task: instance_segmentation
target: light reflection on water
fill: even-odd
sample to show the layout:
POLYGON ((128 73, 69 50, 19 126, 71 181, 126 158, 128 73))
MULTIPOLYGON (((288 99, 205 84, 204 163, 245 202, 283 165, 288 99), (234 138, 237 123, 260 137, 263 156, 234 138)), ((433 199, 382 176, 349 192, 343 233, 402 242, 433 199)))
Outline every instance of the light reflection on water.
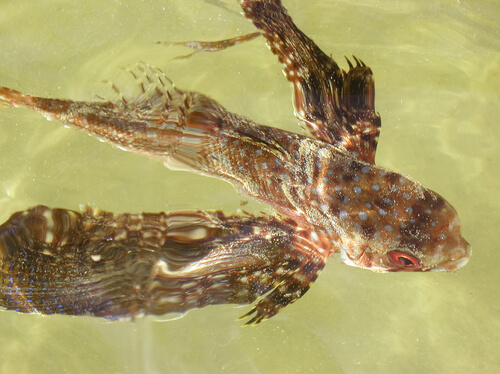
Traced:
MULTIPOLYGON (((377 106, 383 125, 376 163, 408 174, 446 197, 460 212, 466 237, 473 247, 473 256, 467 267, 455 274, 378 274, 346 267, 333 258, 307 296, 257 328, 243 328, 234 320, 249 309, 218 306, 190 312, 180 320, 160 323, 149 317, 132 323, 109 323, 92 318, 48 317, 0 313, 2 372, 132 372, 344 372, 348 373, 429 372, 499 372, 500 329, 497 264, 500 257, 494 246, 499 214, 498 129, 499 44, 498 33, 499 6, 493 1, 416 1, 308 2, 284 1, 297 24, 338 60, 353 53, 374 69, 377 91, 377 106)), ((136 2, 91 0, 84 2, 57 0, 36 3, 24 0, 4 3, 0 20, 0 84, 30 93, 63 98, 88 99, 112 94, 103 80, 121 80, 122 69, 140 60, 161 68, 179 87, 204 92, 234 111, 263 123, 299 132, 290 105, 290 91, 277 63, 260 39, 217 54, 201 54, 187 60, 172 60, 174 56, 187 53, 185 49, 154 44, 161 40, 221 39, 254 30, 233 2, 188 0, 136 2)), ((129 154, 25 110, 0 109, 0 198, 2 222, 13 212, 38 203, 75 209, 82 203, 114 211, 154 211, 196 208, 236 210, 243 199, 228 184, 212 179, 168 170, 155 161, 129 154)), ((250 203, 249 209, 261 210, 267 207, 250 203)))

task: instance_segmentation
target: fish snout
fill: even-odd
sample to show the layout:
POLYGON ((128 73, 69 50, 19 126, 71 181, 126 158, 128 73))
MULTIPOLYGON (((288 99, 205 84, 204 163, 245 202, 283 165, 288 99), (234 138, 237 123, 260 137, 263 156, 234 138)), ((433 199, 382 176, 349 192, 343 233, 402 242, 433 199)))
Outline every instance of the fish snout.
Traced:
POLYGON ((446 260, 442 261, 439 265, 434 268, 428 270, 435 271, 453 271, 463 267, 467 264, 470 258, 472 251, 470 244, 463 238, 460 236, 457 245, 453 248, 449 250, 447 255, 446 260))

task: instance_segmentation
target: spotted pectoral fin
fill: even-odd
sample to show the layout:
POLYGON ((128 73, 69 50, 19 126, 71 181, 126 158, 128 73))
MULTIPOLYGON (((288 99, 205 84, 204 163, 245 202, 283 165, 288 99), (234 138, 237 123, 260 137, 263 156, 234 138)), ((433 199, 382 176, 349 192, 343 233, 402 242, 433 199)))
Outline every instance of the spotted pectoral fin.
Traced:
POLYGON ((324 250, 311 240, 308 232, 297 232, 293 242, 284 251, 282 259, 273 266, 273 288, 263 297, 259 300, 251 310, 239 319, 250 318, 245 324, 257 324, 264 320, 272 317, 278 313, 281 309, 301 298, 308 290, 326 264, 330 252, 324 250))
POLYGON ((107 212, 93 212, 90 208, 82 212, 38 206, 29 210, 16 213, 0 227, 0 306, 26 313, 88 315, 117 319, 126 319, 148 314, 159 315, 173 312, 182 313, 191 309, 216 304, 241 304, 250 303, 263 296, 251 313, 257 313, 251 322, 256 323, 275 314, 282 308, 302 295, 324 265, 324 259, 317 260, 315 252, 303 244, 298 245, 295 224, 274 217, 245 215, 226 216, 219 212, 190 211, 169 213, 115 214, 107 212))
POLYGON ((371 70, 358 59, 355 67, 349 63, 350 70, 345 72, 294 24, 279 0, 243 0, 239 2, 246 15, 264 35, 272 51, 284 66, 284 73, 293 86, 293 101, 296 115, 305 125, 314 137, 327 142, 344 146, 355 158, 374 164, 375 154, 381 119, 374 109, 374 84, 371 70))

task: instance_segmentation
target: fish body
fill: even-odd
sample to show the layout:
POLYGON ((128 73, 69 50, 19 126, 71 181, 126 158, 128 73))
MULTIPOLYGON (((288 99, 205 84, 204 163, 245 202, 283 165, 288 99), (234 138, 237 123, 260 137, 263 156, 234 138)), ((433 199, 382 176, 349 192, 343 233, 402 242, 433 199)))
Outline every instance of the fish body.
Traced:
MULTIPOLYGON (((221 212, 178 212, 135 215, 73 211, 40 207, 14 214, 0 229, 0 252, 3 274, 1 303, 9 309, 31 312, 97 315, 112 319, 184 311, 209 304, 258 302, 245 317, 250 317, 248 323, 257 323, 272 316, 305 293, 333 253, 339 252, 346 264, 377 271, 455 270, 463 266, 470 257, 470 246, 462 237, 457 213, 445 199, 410 178, 375 165, 375 156, 381 120, 374 108, 374 84, 372 71, 358 58, 345 72, 298 29, 279 0, 240 1, 244 14, 254 23, 284 66, 284 71, 293 88, 295 113, 312 136, 301 135, 259 124, 229 111, 212 99, 202 94, 179 89, 158 69, 140 63, 130 71, 141 87, 141 94, 115 101, 85 102, 35 97, 4 87, 0 87, 0 101, 6 104, 31 108, 51 119, 57 119, 124 149, 162 161, 169 169, 186 170, 228 181, 241 193, 271 206, 277 214, 270 216, 228 216, 221 212), (51 266, 58 266, 60 276, 46 275, 51 266), (67 294, 68 287, 79 287, 83 292, 67 294)), ((225 43, 210 43, 212 47, 227 48, 225 43)))

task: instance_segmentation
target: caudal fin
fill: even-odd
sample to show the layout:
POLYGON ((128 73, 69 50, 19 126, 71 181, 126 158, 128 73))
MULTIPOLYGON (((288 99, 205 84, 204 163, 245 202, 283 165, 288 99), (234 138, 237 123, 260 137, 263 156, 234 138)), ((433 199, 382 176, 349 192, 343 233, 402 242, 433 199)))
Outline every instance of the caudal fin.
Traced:
POLYGON ((0 87, 0 102, 4 105, 27 107, 39 112, 48 118, 62 121, 83 131, 96 136, 117 146, 122 149, 143 154, 161 161, 171 168, 210 173, 210 154, 214 151, 211 147, 221 143, 218 134, 227 111, 215 101, 199 93, 177 89, 167 77, 158 69, 141 63, 128 71, 134 80, 133 87, 118 89, 116 85, 112 86, 117 95, 114 100, 90 102, 44 98, 32 96, 4 87, 0 87))

